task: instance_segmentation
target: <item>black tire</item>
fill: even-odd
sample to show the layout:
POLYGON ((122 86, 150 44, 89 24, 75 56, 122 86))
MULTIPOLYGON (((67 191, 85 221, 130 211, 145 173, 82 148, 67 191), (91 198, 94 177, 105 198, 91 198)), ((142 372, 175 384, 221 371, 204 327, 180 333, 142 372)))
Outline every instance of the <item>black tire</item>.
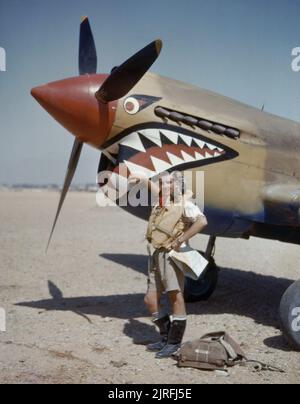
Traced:
POLYGON ((199 280, 195 281, 189 278, 186 278, 185 289, 185 301, 188 303, 195 303, 201 301, 207 301, 211 297, 215 290, 217 286, 219 277, 219 268, 217 267, 213 258, 211 258, 210 262, 205 272, 199 280))
POLYGON ((293 349, 300 351, 300 281, 297 281, 289 287, 283 296, 281 301, 280 308, 280 317, 283 334, 293 349))

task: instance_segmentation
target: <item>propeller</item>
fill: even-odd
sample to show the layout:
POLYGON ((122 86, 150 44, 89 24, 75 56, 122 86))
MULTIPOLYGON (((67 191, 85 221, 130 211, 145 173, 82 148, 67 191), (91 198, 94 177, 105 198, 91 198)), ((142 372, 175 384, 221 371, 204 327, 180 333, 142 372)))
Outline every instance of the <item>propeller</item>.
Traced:
POLYGON ((66 175, 63 187, 61 193, 60 199, 56 215, 54 221, 50 236, 47 247, 46 251, 48 251, 52 238, 62 207, 76 171, 80 157, 83 146, 83 143, 76 139, 75 140, 66 175))
MULTIPOLYGON (((137 53, 120 66, 113 69, 109 77, 104 82, 95 95, 98 100, 105 104, 119 99, 125 96, 141 79, 157 59, 162 49, 162 40, 156 40, 137 53)), ((90 24, 87 17, 83 17, 80 28, 79 55, 79 71, 80 75, 95 74, 97 70, 97 54, 94 40, 90 24)), ((66 196, 68 192, 76 171, 82 150, 84 144, 77 137, 74 142, 67 171, 56 214, 50 235, 46 251, 48 251, 66 196)))
POLYGON ((79 71, 80 75, 91 74, 95 74, 97 70, 97 53, 95 44, 93 36, 88 17, 83 17, 80 29, 79 53, 79 71))
POLYGON ((162 40, 156 40, 134 55, 120 66, 113 69, 109 77, 105 81, 97 92, 95 97, 101 102, 106 103, 117 100, 125 96, 141 79, 154 63, 159 56, 162 48, 162 40))
MULTIPOLYGON (((91 74, 95 74, 97 69, 97 54, 94 40, 88 17, 83 17, 80 28, 79 53, 79 71, 80 75, 91 74)), ((54 232, 65 199, 75 174, 83 147, 83 143, 76 138, 74 142, 66 175, 63 187, 62 189, 59 203, 54 221, 47 247, 46 252, 48 251, 54 232)))

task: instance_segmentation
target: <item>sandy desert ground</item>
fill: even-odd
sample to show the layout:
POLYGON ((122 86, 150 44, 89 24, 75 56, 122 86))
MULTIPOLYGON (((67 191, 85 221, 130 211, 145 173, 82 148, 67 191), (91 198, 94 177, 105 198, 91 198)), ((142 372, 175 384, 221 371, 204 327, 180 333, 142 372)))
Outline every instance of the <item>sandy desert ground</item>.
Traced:
MULTIPOLYGON (((300 249, 296 246, 261 240, 242 241, 218 240, 216 259, 222 270, 218 289, 210 301, 189 306, 190 317, 186 339, 192 339, 213 331, 226 330, 241 343, 249 356, 283 368, 287 373, 254 372, 252 368, 237 368, 230 370, 229 375, 177 368, 174 360, 157 361, 152 354, 145 351, 145 345, 157 336, 143 306, 143 297, 146 287, 146 251, 143 239, 146 224, 116 208, 99 209, 94 194, 70 193, 49 252, 46 257, 45 249, 58 198, 56 192, 20 191, 1 191, 0 196, 0 306, 7 311, 7 333, 0 333, 0 383, 300 383, 300 354, 290 351, 278 328, 278 305, 283 292, 295 280, 299 278, 300 249)), ((194 240, 195 247, 203 246, 207 239, 203 236, 194 240)))

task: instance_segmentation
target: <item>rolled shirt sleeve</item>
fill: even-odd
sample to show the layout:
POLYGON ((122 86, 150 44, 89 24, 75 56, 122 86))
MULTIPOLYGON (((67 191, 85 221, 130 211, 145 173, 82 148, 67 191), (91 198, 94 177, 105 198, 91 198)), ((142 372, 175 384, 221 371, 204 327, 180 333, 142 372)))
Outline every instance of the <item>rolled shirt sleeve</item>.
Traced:
POLYGON ((205 217, 204 213, 200 210, 200 208, 191 201, 186 201, 184 212, 184 215, 187 220, 191 223, 195 223, 199 218, 204 217, 205 217))

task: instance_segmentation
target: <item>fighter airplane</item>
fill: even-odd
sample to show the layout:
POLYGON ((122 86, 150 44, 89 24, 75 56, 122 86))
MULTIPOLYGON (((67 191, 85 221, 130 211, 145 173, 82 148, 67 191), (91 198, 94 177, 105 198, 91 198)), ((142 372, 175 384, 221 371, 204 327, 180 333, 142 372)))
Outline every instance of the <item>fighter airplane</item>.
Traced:
MULTIPOLYGON (((32 94, 45 110, 75 137, 74 144, 57 212, 51 234, 51 238, 65 198, 77 167, 83 145, 87 144, 102 151, 99 166, 99 172, 110 170, 117 177, 120 164, 125 164, 130 173, 141 169, 150 179, 164 171, 189 171, 196 173, 200 170, 205 172, 205 211, 209 224, 205 232, 210 238, 206 254, 210 258, 217 237, 240 238, 260 237, 289 243, 300 244, 300 124, 270 114, 225 97, 167 78, 148 72, 161 52, 162 43, 159 39, 147 46, 121 65, 113 69, 110 74, 97 74, 97 57, 95 44, 88 17, 82 19, 80 31, 79 64, 80 75, 34 88, 32 94)), ((295 348, 300 349, 300 282, 295 282, 284 295, 281 303, 280 314, 283 331, 288 340, 295 348)), ((211 265, 204 278, 197 282, 187 281, 187 300, 194 301, 208 298, 216 287, 217 269, 211 259, 211 265)), ((147 209, 130 209, 131 213, 146 219, 149 213, 147 209)))

